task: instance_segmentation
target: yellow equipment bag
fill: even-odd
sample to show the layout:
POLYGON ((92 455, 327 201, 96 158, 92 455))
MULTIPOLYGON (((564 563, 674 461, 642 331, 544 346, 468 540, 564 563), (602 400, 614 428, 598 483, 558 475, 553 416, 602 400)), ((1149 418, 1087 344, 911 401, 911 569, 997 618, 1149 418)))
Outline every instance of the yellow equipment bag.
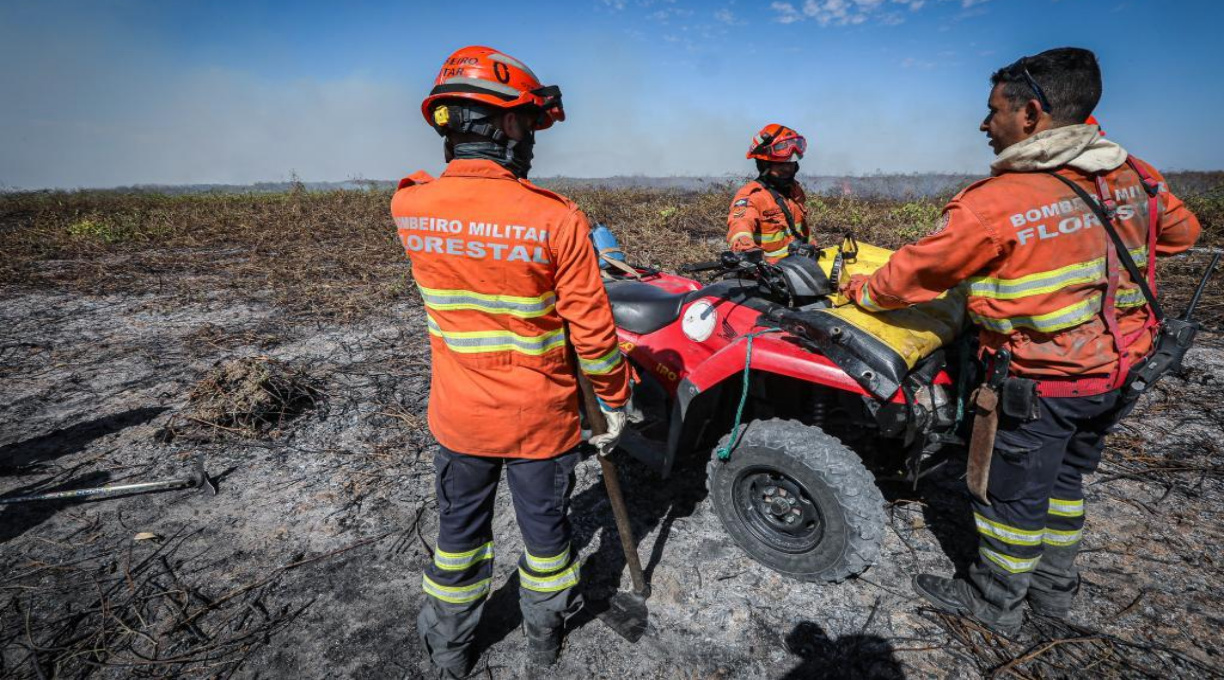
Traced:
MULTIPOLYGON (((958 287, 930 302, 903 309, 879 313, 866 312, 839 294, 833 297, 834 308, 800 312, 790 318, 801 317, 806 336, 816 341, 821 351, 855 379, 867 390, 881 399, 891 398, 906 375, 923 359, 957 338, 964 329, 966 296, 958 287)), ((849 237, 843 245, 823 249, 818 263, 835 287, 856 274, 870 274, 885 264, 893 251, 866 244, 859 244, 849 237)))

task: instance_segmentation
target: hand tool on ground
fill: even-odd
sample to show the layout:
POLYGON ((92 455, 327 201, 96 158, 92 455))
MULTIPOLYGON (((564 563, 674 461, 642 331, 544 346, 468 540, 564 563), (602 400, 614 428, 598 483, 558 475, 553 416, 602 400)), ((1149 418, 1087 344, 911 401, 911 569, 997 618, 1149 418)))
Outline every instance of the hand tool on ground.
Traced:
MULTIPOLYGON (((599 615, 608 626, 630 642, 637 642, 645 632, 648 624, 648 611, 645 602, 650 593, 639 558, 620 484, 616 465, 608 456, 600 453, 598 457, 621 543, 633 585, 632 592, 618 591, 608 602, 608 609, 599 615)), ((579 370, 577 377, 592 436, 606 433, 607 426, 592 385, 579 370)))
POLYGON ((195 458, 195 470, 193 476, 169 480, 78 489, 5 498, 0 498, 0 505, 39 501, 46 501, 90 497, 104 497, 152 492, 188 488, 202 488, 212 495, 217 494, 217 487, 204 470, 202 455, 195 458))

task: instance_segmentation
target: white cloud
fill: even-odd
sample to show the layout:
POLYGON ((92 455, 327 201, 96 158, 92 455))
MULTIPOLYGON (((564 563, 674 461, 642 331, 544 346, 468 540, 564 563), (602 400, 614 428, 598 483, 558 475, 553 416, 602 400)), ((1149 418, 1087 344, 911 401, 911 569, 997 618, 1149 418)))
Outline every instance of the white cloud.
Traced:
POLYGON ((804 19, 803 15, 790 3, 786 2, 772 2, 770 6, 778 15, 775 19, 778 23, 787 24, 798 22, 804 19))
POLYGON ((730 25, 736 25, 739 23, 733 12, 727 8, 717 10, 714 14, 714 18, 718 21, 730 25))
MULTIPOLYGON (((847 26, 863 24, 869 21, 876 21, 888 25, 895 25, 903 22, 904 18, 894 8, 916 12, 928 6, 932 0, 805 0, 799 8, 789 2, 772 2, 770 8, 775 12, 774 21, 783 24, 788 24, 809 20, 813 21, 822 26, 847 26)), ((961 7, 966 8, 984 4, 990 0, 959 0, 961 7)), ((947 2, 950 0, 935 0, 939 2, 947 2)))

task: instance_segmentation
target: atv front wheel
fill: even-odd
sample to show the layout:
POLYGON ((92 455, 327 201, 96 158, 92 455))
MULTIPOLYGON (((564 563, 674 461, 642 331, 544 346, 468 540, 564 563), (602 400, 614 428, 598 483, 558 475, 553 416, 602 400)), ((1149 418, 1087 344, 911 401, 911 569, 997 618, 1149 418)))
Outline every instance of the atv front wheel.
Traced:
MULTIPOLYGON (((858 456, 835 438, 816 428, 793 421, 775 419, 750 422, 726 462, 713 457, 708 467, 709 498, 727 533, 754 559, 779 573, 806 581, 837 582, 862 572, 878 558, 885 520, 883 497, 858 456)), ((716 451, 725 447, 733 433, 722 438, 716 451)))

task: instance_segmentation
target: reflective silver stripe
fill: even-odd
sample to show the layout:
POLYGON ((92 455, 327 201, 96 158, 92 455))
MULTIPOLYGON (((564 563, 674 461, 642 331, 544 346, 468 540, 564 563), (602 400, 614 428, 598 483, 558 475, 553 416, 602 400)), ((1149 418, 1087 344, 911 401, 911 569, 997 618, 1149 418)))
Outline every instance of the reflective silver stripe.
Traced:
POLYGON ((1099 258, 1092 261, 1072 265, 1015 279, 1004 279, 989 277, 970 277, 970 294, 985 298, 1009 300, 1034 295, 1056 292, 1069 285, 1077 283, 1089 283, 1104 279, 1106 272, 1105 258, 1099 258))
POLYGON ((486 294, 457 289, 433 289, 418 285, 426 307, 440 311, 455 310, 474 310, 494 314, 505 314, 521 318, 532 318, 544 315, 555 308, 556 294, 550 291, 538 297, 533 297, 486 294))
POLYGON ((785 256, 789 254, 789 244, 782 247, 771 251, 763 248, 762 249, 767 257, 780 257, 785 256))
POLYGON ((490 590, 491 578, 487 578, 467 586, 445 586, 436 584, 426 574, 423 578, 422 587, 425 593, 445 602, 456 604, 462 604, 472 602, 486 596, 490 590))
POLYGON ((528 551, 524 551, 525 560, 528 566, 536 572, 546 574, 556 571, 562 568, 569 562, 570 556, 570 549, 567 547, 563 552, 554 557, 543 558, 534 556, 528 551))
POLYGON ((442 339, 449 349, 458 353, 474 353, 508 351, 515 351, 525 354, 537 356, 564 346, 566 340, 562 328, 537 336, 523 336, 507 331, 483 331, 465 332, 443 331, 431 316, 427 318, 427 327, 431 334, 442 339))
POLYGON ((975 322, 992 331, 1003 333, 1009 333, 1018 327, 1025 327, 1041 332, 1050 333, 1079 325, 1093 318, 1101 310, 1101 295, 1098 293, 1083 301, 1046 314, 1031 316, 1017 316, 1001 319, 990 318, 971 311, 971 316, 975 322))
POLYGON ((876 312, 888 311, 874 303, 871 298, 868 284, 865 282, 860 291, 860 297, 858 304, 865 309, 876 312))
POLYGON ((538 78, 531 69, 521 62, 507 55, 500 53, 494 53, 489 56, 490 60, 508 64, 524 71, 538 82, 538 78))
POLYGON ((1146 298, 1138 287, 1134 288, 1122 288, 1118 290, 1116 297, 1115 306, 1121 308, 1126 308, 1140 306, 1146 304, 1146 298))
POLYGON ((521 93, 514 88, 497 82, 488 80, 463 76, 455 76, 446 80, 443 84, 450 85, 468 85, 509 95, 513 98, 517 98, 521 93))
POLYGON ((974 513, 975 521, 979 533, 996 539, 1004 543, 1019 546, 1035 546, 1041 544, 1044 532, 1040 530, 1024 530, 990 520, 977 513, 974 513))
POLYGON ((491 541, 475 549, 460 553, 451 553, 435 548, 434 564, 440 569, 448 571, 457 571, 467 569, 481 561, 494 559, 494 547, 491 541))
POLYGON ((609 373, 622 363, 621 350, 617 347, 610 352, 594 360, 588 360, 579 356, 579 362, 582 372, 593 375, 601 375, 609 373))
POLYGON ((580 564, 576 562, 569 567, 555 574, 542 578, 533 576, 522 568, 518 569, 521 586, 529 590, 540 592, 555 592, 578 585, 580 564))
POLYGON ((1050 545, 1063 547, 1073 545, 1081 540, 1082 536, 1082 530, 1065 531, 1046 529, 1044 536, 1044 543, 1050 545))
POLYGON ((1072 518, 1084 516, 1084 504, 1083 500, 1063 500, 1051 498, 1049 502, 1048 514, 1063 517, 1067 517, 1072 518))
MULTIPOLYGON (((1072 284, 1103 281, 1106 275, 1106 262, 1104 257, 1085 262, 1069 265, 1053 270, 1031 274, 1013 279, 1008 279, 993 277, 969 277, 970 294, 983 298, 1010 300, 1036 295, 1056 292, 1072 284)), ((1143 246, 1127 251, 1138 266, 1147 262, 1147 247, 1143 246)))
POLYGON ((1040 559, 1040 555, 1034 558, 1019 558, 1003 554, 985 547, 981 547, 979 551, 982 556, 1011 573, 1022 573, 1032 571, 1037 565, 1040 559))

